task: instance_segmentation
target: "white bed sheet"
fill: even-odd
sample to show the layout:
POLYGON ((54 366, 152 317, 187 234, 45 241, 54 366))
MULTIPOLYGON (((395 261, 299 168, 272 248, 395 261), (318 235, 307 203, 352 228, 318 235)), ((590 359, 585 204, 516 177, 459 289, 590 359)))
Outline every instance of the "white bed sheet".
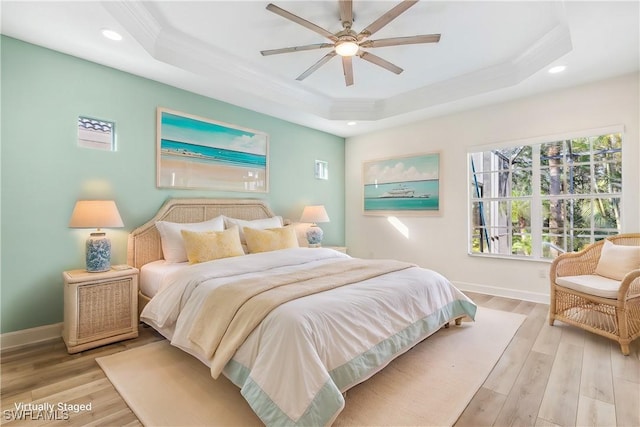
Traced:
MULTIPOLYGON (((475 317, 475 304, 438 273, 417 266, 382 276, 288 302, 273 310, 245 341, 222 372, 240 388, 242 394, 259 417, 268 425, 329 425, 344 407, 342 392, 370 377, 398 356, 454 318, 462 316, 475 317)), ((210 362, 188 336, 199 309, 211 289, 237 280, 273 274, 281 274, 333 262, 348 255, 329 249, 297 248, 226 259, 192 266, 182 272, 166 275, 158 293, 144 309, 140 318, 170 338, 172 344, 195 356, 209 366, 210 362)))
POLYGON ((189 266, 189 262, 175 263, 171 263, 164 260, 160 260, 143 265, 140 270, 139 281, 139 289, 146 297, 152 297, 156 295, 165 277, 177 271, 189 266))

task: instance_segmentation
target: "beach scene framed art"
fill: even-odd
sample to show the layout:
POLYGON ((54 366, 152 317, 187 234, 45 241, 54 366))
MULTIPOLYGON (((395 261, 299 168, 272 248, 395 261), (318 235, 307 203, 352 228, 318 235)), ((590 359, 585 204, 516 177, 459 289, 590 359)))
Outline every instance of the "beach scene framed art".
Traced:
POLYGON ((414 215, 437 214, 440 210, 440 153, 426 153, 363 162, 363 208, 364 214, 373 215, 414 215))
POLYGON ((162 188, 203 189, 221 191, 255 192, 268 193, 269 139, 266 133, 159 107, 157 113, 157 187, 162 188))

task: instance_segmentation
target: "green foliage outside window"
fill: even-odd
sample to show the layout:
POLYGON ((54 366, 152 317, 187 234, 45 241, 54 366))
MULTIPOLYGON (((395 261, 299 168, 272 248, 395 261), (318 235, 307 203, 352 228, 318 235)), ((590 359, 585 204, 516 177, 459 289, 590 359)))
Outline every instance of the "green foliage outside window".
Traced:
POLYGON ((539 257, 551 258, 563 251, 577 251, 596 240, 620 232, 620 207, 622 192, 622 139, 620 133, 555 141, 534 145, 524 145, 469 154, 472 168, 471 215, 472 226, 471 253, 488 253, 506 255, 532 256, 537 253, 539 257), (533 232, 540 235, 541 248, 534 248, 533 232), (532 210, 532 203, 537 203, 537 209, 532 210))

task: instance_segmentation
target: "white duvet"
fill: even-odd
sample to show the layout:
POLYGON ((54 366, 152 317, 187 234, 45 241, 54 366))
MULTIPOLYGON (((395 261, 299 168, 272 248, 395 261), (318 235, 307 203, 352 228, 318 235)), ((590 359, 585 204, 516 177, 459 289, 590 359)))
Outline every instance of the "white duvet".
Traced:
MULTIPOLYGON (((343 392, 374 374, 395 358, 454 318, 462 316, 475 317, 476 306, 440 274, 423 268, 413 267, 328 291, 290 301, 273 310, 251 334, 222 372, 240 388, 243 396, 266 425, 292 425, 319 426, 331 424, 344 406, 343 392)), ((166 277, 159 290, 142 312, 141 319, 161 332, 175 345, 210 365, 209 361, 188 338, 190 329, 209 291, 220 285, 251 277, 259 278, 271 274, 281 274, 333 262, 348 255, 329 249, 296 248, 224 259, 189 266, 166 277)))

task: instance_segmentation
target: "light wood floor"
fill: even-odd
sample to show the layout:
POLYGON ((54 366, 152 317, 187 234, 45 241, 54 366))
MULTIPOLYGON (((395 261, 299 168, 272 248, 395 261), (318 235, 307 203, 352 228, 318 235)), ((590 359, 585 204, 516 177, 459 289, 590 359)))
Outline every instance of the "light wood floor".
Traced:
MULTIPOLYGON (((527 318, 487 379, 456 423, 460 427, 528 425, 533 426, 640 426, 640 339, 631 345, 631 356, 623 357, 616 343, 558 322, 552 328, 546 321, 548 306, 541 304, 471 293, 466 293, 480 306, 525 314, 527 318)), ((95 358, 164 339, 150 328, 141 327, 139 338, 97 348, 73 355, 68 354, 61 339, 16 350, 2 352, 1 358, 1 389, 2 425, 25 425, 32 427, 43 425, 106 426, 137 426, 141 425, 95 362, 95 358), (20 423, 10 419, 14 404, 19 402, 84 404, 92 402, 92 410, 70 415, 70 420, 39 420, 20 423)))

